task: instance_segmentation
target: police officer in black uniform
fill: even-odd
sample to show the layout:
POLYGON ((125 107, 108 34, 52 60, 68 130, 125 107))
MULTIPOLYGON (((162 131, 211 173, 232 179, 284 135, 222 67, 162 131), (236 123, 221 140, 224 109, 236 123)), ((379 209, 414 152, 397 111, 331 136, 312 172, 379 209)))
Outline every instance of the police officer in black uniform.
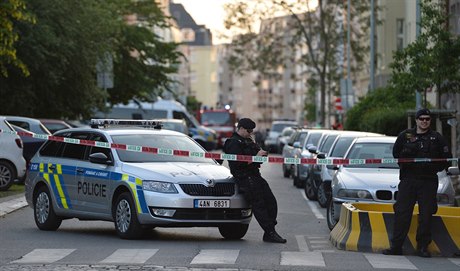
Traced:
MULTIPOLYGON (((390 248, 383 251, 384 255, 402 255, 402 247, 408 233, 415 203, 417 202, 419 207, 419 215, 417 232, 416 236, 417 246, 417 254, 422 257, 432 257, 427 248, 432 241, 431 230, 432 215, 437 212, 437 201, 438 179, 437 172, 447 169, 449 165, 447 161, 427 162, 403 162, 399 163, 400 171, 400 180, 396 202, 393 207, 395 212, 394 221, 393 235, 390 248)), ((431 114, 428 109, 421 109, 416 112, 416 127, 413 129, 407 129, 400 133, 393 148, 393 156, 396 158, 451 158, 452 156, 445 139, 442 135, 437 132, 430 129, 431 114)))
MULTIPOLYGON (((282 238, 275 230, 277 211, 277 202, 267 182, 260 174, 260 163, 252 162, 232 161, 228 161, 231 173, 235 178, 240 190, 244 195, 247 201, 251 204, 254 216, 264 231, 263 241, 275 243, 286 243, 286 239, 282 238)), ((237 130, 232 137, 226 140, 223 149, 225 153, 238 155, 261 156, 265 156, 269 153, 263 150, 252 140, 251 135, 256 126, 255 122, 248 118, 243 118, 238 121, 237 130)))

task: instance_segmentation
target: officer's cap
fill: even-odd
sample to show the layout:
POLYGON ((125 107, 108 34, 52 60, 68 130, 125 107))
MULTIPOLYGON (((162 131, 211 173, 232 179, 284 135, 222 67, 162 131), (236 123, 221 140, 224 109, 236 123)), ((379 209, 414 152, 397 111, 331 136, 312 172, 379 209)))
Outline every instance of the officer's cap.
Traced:
POLYGON ((420 109, 416 112, 415 117, 417 120, 420 116, 425 115, 431 115, 431 113, 429 109, 423 108, 421 109, 420 109))
POLYGON ((238 121, 238 126, 236 127, 243 127, 245 129, 254 129, 256 126, 255 122, 249 118, 243 118, 238 121))

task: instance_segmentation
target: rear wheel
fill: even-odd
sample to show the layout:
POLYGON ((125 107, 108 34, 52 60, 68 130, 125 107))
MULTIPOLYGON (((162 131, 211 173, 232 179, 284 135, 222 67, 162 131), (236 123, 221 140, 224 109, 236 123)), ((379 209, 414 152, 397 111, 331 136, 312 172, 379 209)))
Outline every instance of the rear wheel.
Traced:
POLYGON ((331 231, 334 228, 338 221, 334 219, 335 213, 334 205, 332 200, 330 200, 327 209, 327 221, 328 227, 331 231))
POLYGON ((317 197, 318 202, 319 204, 322 208, 326 208, 331 198, 331 192, 330 183, 322 182, 321 183, 318 188, 317 197))
POLYGON ((5 191, 9 189, 13 183, 17 176, 15 168, 9 163, 5 161, 0 161, 0 191, 5 191))
POLYGON ((129 192, 124 192, 118 196, 113 209, 113 212, 115 229, 119 237, 123 239, 137 239, 141 237, 144 233, 147 230, 141 226, 138 220, 137 215, 136 209, 131 195, 129 192))
POLYGON ((309 177, 305 182, 305 193, 308 199, 311 200, 316 200, 317 198, 317 194, 315 190, 313 185, 313 181, 311 177, 309 177))
POLYGON ((34 198, 34 216, 35 222, 37 226, 40 230, 50 231, 54 231, 58 229, 62 222, 62 219, 55 214, 54 209, 49 191, 46 186, 41 186, 36 192, 34 198))
POLYGON ((248 230, 249 224, 231 224, 229 225, 223 225, 218 227, 220 234, 226 239, 232 240, 236 240, 240 239, 245 236, 248 230))
POLYGON ((288 178, 289 178, 291 174, 290 171, 290 167, 289 167, 284 164, 283 165, 283 177, 288 178))

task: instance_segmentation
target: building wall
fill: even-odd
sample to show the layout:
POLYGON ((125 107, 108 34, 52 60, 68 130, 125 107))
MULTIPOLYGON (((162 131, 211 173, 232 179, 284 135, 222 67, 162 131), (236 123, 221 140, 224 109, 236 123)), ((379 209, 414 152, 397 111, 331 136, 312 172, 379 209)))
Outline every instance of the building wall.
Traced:
POLYGON ((202 104, 202 106, 211 107, 215 108, 218 101, 218 67, 217 48, 214 46, 191 46, 190 49, 191 85, 191 95, 195 96, 202 104))

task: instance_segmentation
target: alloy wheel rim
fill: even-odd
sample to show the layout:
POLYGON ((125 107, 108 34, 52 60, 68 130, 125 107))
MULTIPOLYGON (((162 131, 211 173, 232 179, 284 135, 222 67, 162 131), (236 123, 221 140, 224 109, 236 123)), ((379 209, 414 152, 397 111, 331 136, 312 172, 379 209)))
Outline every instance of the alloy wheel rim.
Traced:
POLYGON ((44 192, 41 192, 37 198, 35 207, 37 220, 40 224, 44 224, 47 220, 49 216, 50 203, 48 195, 44 192))
POLYGON ((128 231, 130 225, 131 217, 131 209, 129 203, 126 199, 122 199, 117 205, 116 216, 117 227, 120 232, 124 233, 128 231))
POLYGON ((2 187, 7 185, 11 180, 11 173, 8 169, 7 167, 1 166, 0 169, 0 186, 2 187))

